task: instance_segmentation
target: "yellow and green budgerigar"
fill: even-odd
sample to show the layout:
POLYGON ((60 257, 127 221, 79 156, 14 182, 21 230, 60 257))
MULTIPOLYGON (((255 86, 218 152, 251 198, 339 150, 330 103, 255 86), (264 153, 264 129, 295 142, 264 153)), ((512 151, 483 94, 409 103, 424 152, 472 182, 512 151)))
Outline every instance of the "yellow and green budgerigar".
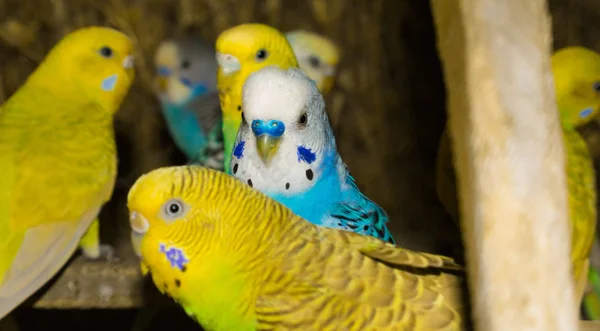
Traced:
POLYGON ((597 270, 589 263, 589 257, 593 243, 596 237, 596 222, 597 218, 596 201, 596 183, 593 162, 588 150, 586 142, 576 129, 598 117, 600 110, 600 54, 582 47, 569 47, 558 50, 552 57, 552 69, 555 81, 556 97, 563 132, 565 149, 567 159, 566 164, 569 198, 569 211, 572 235, 572 249, 573 271, 576 284, 577 298, 581 298, 589 281, 592 291, 584 295, 583 305, 587 316, 593 319, 600 319, 600 307, 597 303, 600 295, 600 284, 597 278, 597 270))
POLYGON ((86 257, 96 258, 101 255, 97 218, 100 208, 111 197, 117 172, 117 160, 113 126, 113 116, 120 106, 134 78, 132 43, 128 37, 117 30, 101 27, 86 27, 68 34, 52 48, 43 61, 16 92, 0 108, 0 165, 2 172, 0 179, 0 320, 57 273, 80 244, 86 257))
POLYGON ((207 330, 464 330, 465 323, 462 292, 462 270, 451 258, 406 250, 373 237, 315 225, 297 216, 288 208, 233 177, 219 171, 194 165, 159 168, 141 176, 128 193, 131 231, 140 239, 134 243, 140 253, 144 272, 149 272, 158 289, 172 297, 207 330))
MULTIPOLYGON (((552 57, 552 71, 554 76, 557 106, 560 115, 566 155, 566 169, 568 182, 570 225, 572 233, 572 244, 571 253, 577 298, 581 299, 588 281, 594 290, 584 296, 584 311, 594 319, 600 318, 600 282, 597 271, 589 263, 589 257, 592 245, 596 236, 596 196, 594 167, 586 143, 576 129, 595 118, 600 110, 600 54, 582 47, 568 47, 556 51, 552 57)), ((438 152, 436 183, 439 198, 454 219, 458 221, 458 213, 455 180, 451 159, 450 141, 444 131, 438 152)))
POLYGON ((218 65, 217 81, 223 118, 224 162, 224 171, 230 173, 229 163, 233 151, 233 147, 241 121, 242 111, 242 86, 250 74, 266 66, 274 65, 286 70, 291 67, 298 68, 298 63, 291 47, 283 33, 269 25, 254 23, 248 23, 235 26, 222 32, 216 40, 216 53, 218 65))
POLYGON ((296 57, 300 68, 307 76, 316 82, 318 88, 323 94, 327 94, 334 86, 336 72, 340 59, 340 49, 333 41, 328 38, 317 33, 305 30, 295 30, 286 33, 286 37, 291 46, 296 57))

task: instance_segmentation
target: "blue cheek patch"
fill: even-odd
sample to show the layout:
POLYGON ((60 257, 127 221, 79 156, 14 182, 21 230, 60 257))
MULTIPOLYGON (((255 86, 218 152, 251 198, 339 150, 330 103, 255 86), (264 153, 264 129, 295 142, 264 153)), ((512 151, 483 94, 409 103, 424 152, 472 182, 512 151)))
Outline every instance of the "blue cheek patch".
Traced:
POLYGON ((157 68, 157 74, 160 76, 169 76, 171 72, 167 67, 161 66, 157 68))
POLYGON ((298 146, 297 150, 298 162, 304 161, 308 164, 310 164, 316 160, 316 154, 310 150, 310 149, 303 146, 298 146))
POLYGON ((588 108, 583 110, 579 113, 579 117, 583 119, 587 118, 588 117, 593 113, 593 109, 592 108, 588 108))
POLYGON ((184 252, 180 249, 175 247, 167 248, 164 244, 160 243, 159 246, 159 252, 164 254, 169 262, 172 268, 177 268, 182 271, 186 265, 189 261, 185 256, 184 252))
POLYGON ((244 149, 245 147, 245 141, 241 140, 236 146, 233 152, 233 155, 240 159, 242 158, 244 149))
POLYGON ((109 76, 102 80, 101 86, 102 90, 109 92, 114 90, 114 89, 116 85, 118 76, 116 74, 112 74, 114 75, 109 76))
POLYGON ((185 77, 180 77, 179 81, 185 86, 190 89, 191 89, 192 95, 197 96, 202 95, 208 91, 207 84, 204 82, 196 84, 195 84, 189 79, 185 77))
POLYGON ((180 82, 184 85, 189 88, 192 88, 192 84, 191 80, 187 79, 189 78, 181 77, 180 80, 180 82))

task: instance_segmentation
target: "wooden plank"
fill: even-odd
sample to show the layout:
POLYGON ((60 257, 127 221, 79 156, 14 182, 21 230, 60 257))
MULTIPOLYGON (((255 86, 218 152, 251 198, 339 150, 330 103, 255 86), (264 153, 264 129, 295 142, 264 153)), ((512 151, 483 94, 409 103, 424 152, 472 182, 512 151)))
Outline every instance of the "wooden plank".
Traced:
POLYGON ((569 331, 579 329, 570 272, 568 216, 563 149, 550 70, 550 55, 551 47, 550 20, 545 0, 512 1, 482 0, 431 0, 437 29, 439 51, 442 59, 449 104, 449 126, 457 178, 462 229, 464 237, 475 327, 479 330, 500 331, 512 330, 569 331))
POLYGON ((138 262, 134 257, 119 261, 109 261, 105 260, 91 261, 78 254, 58 276, 27 301, 24 305, 44 309, 114 309, 137 308, 145 306, 175 306, 174 302, 169 298, 161 294, 152 283, 150 277, 142 278, 138 262))

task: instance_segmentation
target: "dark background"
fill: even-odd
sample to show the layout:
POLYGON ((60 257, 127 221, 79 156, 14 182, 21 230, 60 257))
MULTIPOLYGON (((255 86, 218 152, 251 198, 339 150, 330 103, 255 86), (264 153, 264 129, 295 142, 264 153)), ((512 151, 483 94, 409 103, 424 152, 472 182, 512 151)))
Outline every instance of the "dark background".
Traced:
MULTIPOLYGON (((154 305, 170 302, 161 299, 151 286, 141 287, 136 262, 130 249, 125 199, 128 188, 140 174, 163 165, 180 164, 185 161, 168 136, 151 88, 153 52, 163 38, 195 32, 211 43, 223 29, 245 22, 263 22, 285 31, 302 28, 325 34, 341 46, 343 52, 335 89, 327 97, 328 109, 341 155, 349 166, 361 189, 388 212, 392 231, 398 244, 405 247, 460 257, 460 237, 457 229, 438 201, 434 188, 434 170, 438 142, 445 123, 445 92, 439 59, 436 52, 435 35, 429 4, 427 0, 224 0, 0 0, 0 101, 6 100, 40 62, 46 52, 67 32, 86 25, 106 25, 118 28, 134 39, 137 48, 136 81, 116 118, 119 154, 119 181, 113 198, 101 213, 102 240, 116 246, 121 260, 108 266, 101 263, 87 264, 79 258, 62 274, 38 305, 59 308, 105 308, 101 310, 45 310, 22 307, 15 312, 23 330, 129 330, 136 310, 115 309, 136 306, 143 302, 154 305), (111 296, 104 300, 99 299, 99 288, 106 285, 112 289, 111 296), (68 285, 76 284, 76 292, 68 285)), ((549 0, 553 21, 555 48, 571 45, 582 45, 600 52, 600 0, 549 0)), ((172 304, 157 315, 150 330, 196 330, 200 329, 172 304)), ((600 155, 600 130, 596 122, 584 130, 595 156, 600 155)))

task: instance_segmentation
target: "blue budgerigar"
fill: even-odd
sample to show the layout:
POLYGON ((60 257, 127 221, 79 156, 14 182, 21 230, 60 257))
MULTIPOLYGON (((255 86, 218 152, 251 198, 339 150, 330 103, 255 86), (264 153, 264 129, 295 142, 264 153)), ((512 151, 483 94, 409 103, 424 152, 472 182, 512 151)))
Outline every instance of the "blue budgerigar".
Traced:
POLYGON ((187 37, 164 40, 155 53, 156 81, 157 93, 161 103, 162 111, 170 133, 177 147, 186 155, 190 162, 204 165, 211 168, 222 169, 223 161, 222 117, 218 92, 216 86, 217 65, 214 48, 198 39, 187 37))
POLYGON ((234 176, 284 204, 298 215, 317 225, 342 229, 379 238, 394 243, 393 239, 386 225, 388 218, 384 210, 361 193, 337 151, 335 139, 325 108, 325 102, 315 83, 298 69, 283 70, 270 65, 254 73, 248 78, 243 87, 242 104, 242 123, 238 132, 231 159, 231 171, 234 176))

